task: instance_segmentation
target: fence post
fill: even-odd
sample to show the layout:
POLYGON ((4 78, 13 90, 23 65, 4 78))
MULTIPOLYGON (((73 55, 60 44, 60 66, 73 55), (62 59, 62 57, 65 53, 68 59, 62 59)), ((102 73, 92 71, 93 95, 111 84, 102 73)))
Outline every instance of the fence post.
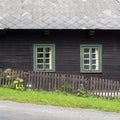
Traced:
POLYGON ((27 86, 28 76, 28 72, 25 72, 21 71, 21 75, 24 77, 22 79, 24 80, 23 85, 25 88, 26 90, 27 86))
POLYGON ((0 87, 2 84, 2 70, 0 70, 0 87))

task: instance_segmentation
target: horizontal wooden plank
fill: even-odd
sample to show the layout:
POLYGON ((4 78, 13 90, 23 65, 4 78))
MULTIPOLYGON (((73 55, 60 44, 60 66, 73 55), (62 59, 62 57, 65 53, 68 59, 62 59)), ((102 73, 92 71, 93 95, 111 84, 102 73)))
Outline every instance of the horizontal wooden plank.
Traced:
POLYGON ((85 74, 83 75, 92 76, 96 76, 104 78, 116 80, 120 80, 120 72, 119 74, 120 68, 120 42, 119 38, 120 38, 119 30, 118 32, 108 32, 110 31, 104 32, 105 31, 100 32, 96 32, 95 37, 93 38, 89 38, 87 32, 53 32, 48 36, 43 36, 41 32, 39 34, 35 34, 31 32, 29 33, 31 34, 27 34, 19 32, 16 34, 14 34, 14 30, 12 33, 9 33, 0 37, 0 68, 1 68, 5 69, 9 67, 13 69, 33 70, 33 44, 55 44, 56 47, 55 51, 56 57, 55 55, 55 60, 56 64, 55 65, 56 69, 55 73, 64 73, 81 74, 80 71, 80 45, 83 44, 101 44, 103 48, 102 51, 103 54, 102 63, 103 72, 100 74, 85 74))

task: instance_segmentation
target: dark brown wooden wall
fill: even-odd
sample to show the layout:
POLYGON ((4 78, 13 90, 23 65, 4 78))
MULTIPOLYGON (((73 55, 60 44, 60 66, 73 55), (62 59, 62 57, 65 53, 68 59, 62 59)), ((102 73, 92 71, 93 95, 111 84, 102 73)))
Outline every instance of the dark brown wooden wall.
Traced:
POLYGON ((88 30, 81 31, 77 30, 53 30, 48 33, 45 35, 44 31, 40 30, 8 30, 0 34, 0 68, 4 69, 9 68, 16 69, 33 70, 33 44, 55 44, 56 49, 55 51, 56 55, 55 59, 56 63, 56 72, 59 73, 63 73, 80 74, 80 45, 83 44, 102 44, 103 50, 103 58, 102 62, 103 72, 99 74, 86 74, 84 75, 93 76, 99 76, 103 78, 115 79, 119 80, 120 78, 120 31, 111 31, 103 30, 105 31, 100 30, 96 30, 93 38, 89 37, 88 32, 89 34, 88 30))

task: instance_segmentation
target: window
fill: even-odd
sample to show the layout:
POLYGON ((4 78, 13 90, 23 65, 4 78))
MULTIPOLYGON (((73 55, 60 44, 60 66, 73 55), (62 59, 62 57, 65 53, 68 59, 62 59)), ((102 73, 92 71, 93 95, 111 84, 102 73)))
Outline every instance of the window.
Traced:
POLYGON ((81 72, 86 73, 95 73, 102 72, 102 45, 81 45, 80 48, 80 66, 81 72))
POLYGON ((46 72, 54 72, 55 70, 55 45, 51 44, 35 44, 34 47, 34 70, 46 72))

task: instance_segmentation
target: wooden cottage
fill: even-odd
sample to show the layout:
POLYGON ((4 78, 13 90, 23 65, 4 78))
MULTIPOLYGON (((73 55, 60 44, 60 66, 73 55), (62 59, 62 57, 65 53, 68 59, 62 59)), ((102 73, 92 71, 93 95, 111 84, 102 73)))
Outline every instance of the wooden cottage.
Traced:
POLYGON ((57 0, 0 0, 0 68, 4 69, 8 68, 15 69, 30 70, 46 72, 66 73, 75 74, 81 74, 93 76, 98 76, 103 78, 107 78, 115 80, 120 80, 120 0, 57 0))

